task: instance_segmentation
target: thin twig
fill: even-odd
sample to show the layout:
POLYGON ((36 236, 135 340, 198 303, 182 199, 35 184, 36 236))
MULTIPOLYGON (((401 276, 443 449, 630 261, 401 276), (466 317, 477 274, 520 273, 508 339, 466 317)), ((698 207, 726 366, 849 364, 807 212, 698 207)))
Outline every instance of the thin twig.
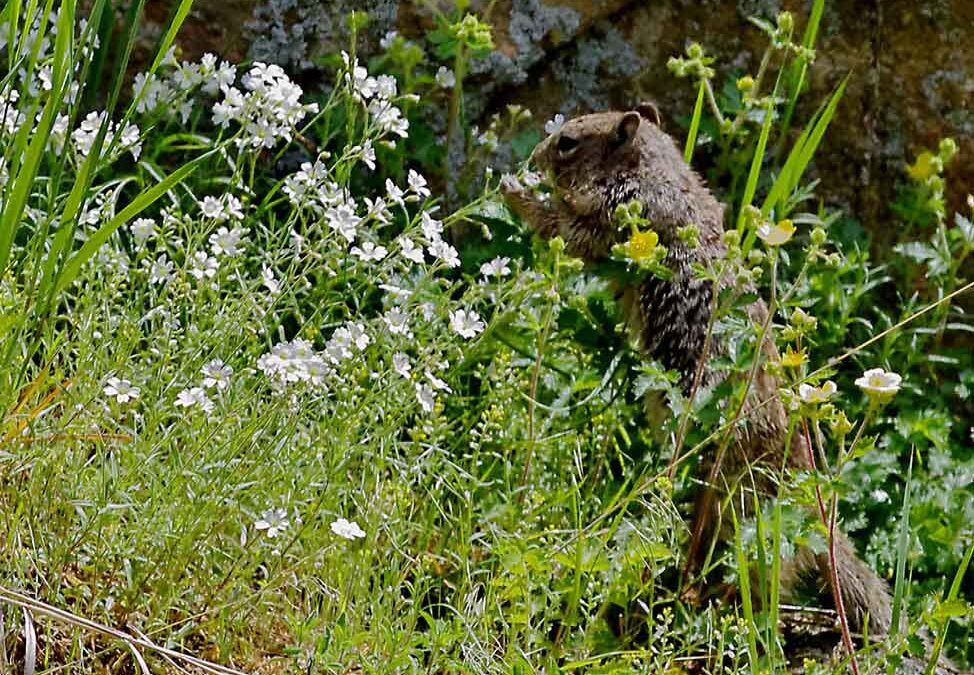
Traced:
POLYGON ((38 614, 126 642, 129 645, 139 646, 159 653, 170 658, 188 663, 215 675, 248 675, 247 673, 174 650, 157 644, 145 637, 136 637, 114 628, 58 608, 14 590, 0 586, 0 599, 38 614))

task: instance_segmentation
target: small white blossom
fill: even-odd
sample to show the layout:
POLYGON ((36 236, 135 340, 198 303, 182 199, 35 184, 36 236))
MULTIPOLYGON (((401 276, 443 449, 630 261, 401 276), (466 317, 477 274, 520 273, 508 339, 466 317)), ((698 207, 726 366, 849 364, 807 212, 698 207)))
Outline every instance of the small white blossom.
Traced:
POLYGON ((330 525, 331 530, 337 535, 349 540, 353 541, 360 538, 364 538, 366 534, 359 526, 356 522, 347 520, 344 518, 339 518, 330 525))
POLYGON ((276 279, 273 270, 265 265, 262 269, 261 274, 263 284, 268 290, 273 297, 280 293, 280 284, 276 279))
POLYGON ((173 264, 165 254, 160 254, 155 261, 143 260, 142 265, 147 269, 149 276, 149 282, 153 284, 162 284, 168 282, 172 276, 173 264))
POLYGON ((352 342, 360 351, 365 349, 370 344, 371 339, 367 333, 366 333, 364 324, 360 322, 348 323, 347 328, 349 336, 352 342))
POLYGON ((435 77, 436 82, 441 88, 448 89, 453 88, 456 83, 455 73, 450 69, 444 66, 440 66, 437 71, 435 77))
POLYGON ((454 332, 467 339, 471 339, 475 337, 484 330, 485 325, 476 312, 463 309, 450 312, 450 325, 454 332))
POLYGON ((407 176, 407 181, 411 192, 419 198, 429 197, 431 193, 428 187, 427 180, 419 173, 412 169, 410 169, 407 176))
POLYGON ((385 182, 386 191, 389 198, 392 202, 404 207, 404 191, 393 183, 388 177, 385 182))
POLYGON ((380 40, 380 47, 384 50, 388 50, 393 44, 398 36, 398 32, 393 30, 394 31, 388 31, 380 40))
POLYGON ((810 404, 817 404, 826 402, 829 398, 837 392, 837 386, 833 381, 829 380, 819 386, 814 386, 807 383, 800 384, 798 390, 798 397, 803 403, 810 404))
POLYGON ((156 224, 154 220, 149 218, 138 218, 130 225, 130 229, 137 244, 142 245, 149 239, 156 236, 156 224))
POLYGON ((404 352, 395 352, 392 357, 392 363, 395 371, 404 378, 409 379, 412 367, 408 357, 404 352))
POLYGON ((409 316, 398 307, 394 307, 383 313, 383 320, 389 330, 393 334, 408 337, 412 336, 408 323, 409 316))
POLYGON ((434 257, 442 261, 450 268, 457 268, 461 263, 458 253, 454 247, 442 240, 436 240, 428 248, 428 252, 434 257))
POLYGON ((352 205, 345 203, 336 207, 330 208, 325 215, 328 225, 337 232, 350 243, 353 242, 357 234, 357 228, 361 220, 356 214, 352 205))
POLYGON ((241 247, 244 231, 238 227, 230 229, 224 226, 219 228, 216 232, 210 235, 209 242, 214 252, 217 256, 224 255, 230 257, 239 255, 242 251, 241 247))
POLYGON ((388 250, 384 247, 371 242, 364 242, 361 247, 357 246, 352 247, 351 254, 366 262, 375 261, 379 261, 386 257, 388 250))
POLYGON ((199 407, 203 412, 208 413, 212 412, 214 405, 202 387, 193 387, 183 390, 178 394, 174 404, 178 407, 186 408, 199 407))
POLYGON ((211 196, 206 196, 200 204, 200 208, 203 215, 208 218, 221 222, 227 219, 227 213, 221 200, 211 196))
POLYGON ((550 135, 556 133, 561 129, 565 122, 565 116, 559 113, 555 115, 553 119, 546 122, 544 126, 545 132, 550 135))
POLYGON ((219 266, 217 258, 209 255, 204 251, 198 251, 193 254, 191 260, 190 275, 199 280, 206 278, 213 278, 217 273, 219 266))
POLYGON ((434 218, 426 211, 421 212, 421 230, 428 241, 435 242, 441 239, 443 230, 443 222, 434 218))
POLYGON ((432 412, 435 401, 435 393, 430 385, 422 383, 415 383, 415 391, 417 400, 422 410, 427 413, 432 412))
POLYGON ((266 531, 268 538, 276 538, 278 534, 284 532, 290 525, 286 509, 280 508, 264 510, 261 516, 254 524, 255 530, 266 531))
POLYGON ((902 377, 898 374, 894 372, 888 372, 881 368, 873 368, 865 371, 861 377, 855 380, 855 384, 867 394, 871 398, 882 401, 889 400, 899 391, 902 381, 902 377))
POLYGON ((222 391, 228 388, 230 383, 229 379, 233 372, 233 368, 225 363, 220 359, 214 359, 202 367, 202 373, 204 377, 202 384, 205 388, 215 388, 222 391))
POLYGON ((510 275, 511 271, 508 265, 510 258, 506 257, 497 257, 490 261, 481 265, 480 272, 486 277, 504 277, 510 275))
POLYGON ((428 369, 425 374, 431 385, 433 389, 441 391, 452 392, 451 388, 449 386, 446 382, 432 374, 428 369))
POLYGON ((127 380, 114 377, 109 377, 103 390, 104 394, 109 397, 114 397, 119 404, 125 404, 138 398, 141 390, 137 387, 133 387, 131 383, 127 380))
POLYGON ((421 264, 425 261, 423 249, 408 238, 403 236, 398 239, 401 255, 414 263, 421 264))

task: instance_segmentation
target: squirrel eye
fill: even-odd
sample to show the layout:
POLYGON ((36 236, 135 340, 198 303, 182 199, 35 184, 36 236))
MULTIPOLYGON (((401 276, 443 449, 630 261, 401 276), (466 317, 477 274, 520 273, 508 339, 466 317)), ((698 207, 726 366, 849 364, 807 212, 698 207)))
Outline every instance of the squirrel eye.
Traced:
POLYGON ((572 151, 578 146, 579 142, 576 138, 564 135, 559 137, 556 146, 559 153, 567 153, 572 151))

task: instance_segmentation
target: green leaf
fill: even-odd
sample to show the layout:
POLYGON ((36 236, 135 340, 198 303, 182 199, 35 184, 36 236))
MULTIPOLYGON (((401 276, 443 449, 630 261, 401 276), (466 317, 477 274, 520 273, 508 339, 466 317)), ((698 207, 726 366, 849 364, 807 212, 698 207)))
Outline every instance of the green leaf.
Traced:
POLYGON ((762 215, 768 217, 773 207, 779 220, 787 215, 780 208, 798 185, 805 170, 812 159, 836 111, 838 103, 843 95, 849 76, 846 76, 827 101, 816 113, 802 132, 792 149, 780 173, 773 184, 761 208, 762 215))

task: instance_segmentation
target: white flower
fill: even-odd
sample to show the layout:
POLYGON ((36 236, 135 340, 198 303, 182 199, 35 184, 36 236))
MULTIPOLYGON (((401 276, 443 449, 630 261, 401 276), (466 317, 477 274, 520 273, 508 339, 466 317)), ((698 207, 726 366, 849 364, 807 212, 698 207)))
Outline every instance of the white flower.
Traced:
POLYGON ((356 522, 347 520, 344 518, 339 518, 330 525, 331 530, 337 535, 349 540, 353 541, 360 538, 364 538, 366 534, 359 526, 356 522))
POLYGON ((165 254, 161 254, 155 261, 143 260, 142 265, 148 270, 150 284, 162 284, 167 282, 171 277, 173 269, 173 263, 169 260, 165 254))
POLYGON ((393 183, 390 179, 386 178, 385 185, 388 196, 391 201, 404 207, 404 191, 393 183))
POLYGON ((357 234, 357 228, 361 220, 355 213, 354 209, 349 203, 344 203, 336 207, 330 208, 325 214, 326 219, 330 227, 337 232, 350 243, 354 240, 357 234))
POLYGON ((388 31, 380 40, 380 46, 383 50, 387 50, 391 47, 395 40, 398 36, 398 32, 393 30, 394 31, 388 31))
POLYGON ((403 138, 408 137, 408 131, 409 123, 407 119, 403 117, 401 111, 398 107, 387 101, 379 98, 375 98, 369 103, 368 110, 372 117, 373 121, 379 130, 380 134, 393 133, 403 138))
POLYGON ((411 168, 408 173, 407 180, 410 191, 420 198, 427 197, 431 194, 426 180, 423 176, 411 168))
POLYGON ((408 356, 402 352, 395 352, 392 357, 393 368, 398 374, 407 379, 409 379, 411 371, 411 365, 408 356))
POLYGON ((270 352, 260 357, 257 362, 257 368, 261 371, 278 386, 301 382, 306 382, 314 386, 321 386, 331 370, 320 354, 316 353, 308 341, 298 338, 291 342, 279 343, 273 347, 270 352))
POLYGON ((409 316, 398 307, 394 307, 383 313, 383 320, 391 333, 408 337, 412 335, 408 324, 409 316))
POLYGON ((191 261, 192 265, 189 272, 192 276, 198 280, 205 278, 212 278, 215 276, 219 266, 218 260, 214 257, 209 255, 204 251, 198 251, 193 254, 191 261))
POLYGON ((238 220, 242 220, 244 216, 242 208, 242 202, 236 196, 228 194, 229 195, 225 195, 225 202, 226 213, 232 218, 238 220))
POLYGON ((459 309, 450 313, 450 325, 454 332, 467 339, 471 339, 483 331, 486 326, 475 311, 468 311, 464 309, 459 309))
POLYGON ((280 292, 280 284, 276 279, 273 270, 265 265, 262 269, 261 274, 263 284, 268 290, 272 296, 278 295, 280 292))
POLYGON ((425 374, 431 385, 435 390, 450 392, 452 393, 452 390, 446 382, 432 374, 428 369, 425 374))
POLYGON ((791 220, 786 219, 774 224, 767 222, 761 224, 757 230, 757 236, 769 246, 780 246, 789 241, 795 232, 796 228, 791 220))
POLYGON ((865 371, 861 377, 855 380, 855 384, 867 394, 871 398, 878 400, 889 400, 899 391, 902 381, 902 377, 898 374, 894 372, 888 372, 881 368, 874 368, 865 371))
POLYGON ((227 214, 222 201, 212 196, 207 196, 199 203, 201 211, 206 218, 210 218, 220 222, 226 220, 227 214))
POLYGON ((497 257, 490 261, 481 265, 480 272, 486 277, 504 277, 510 275, 511 271, 508 265, 510 258, 506 257, 497 257))
POLYGON ((432 412, 435 400, 435 393, 430 385, 421 383, 415 383, 415 391, 417 400, 422 410, 427 413, 432 412))
POLYGON ((418 246, 411 240, 403 236, 397 240, 401 250, 401 255, 414 263, 421 264, 424 262, 424 254, 422 248, 418 246))
POLYGON ((367 333, 366 333, 364 324, 360 322, 356 322, 347 324, 347 329, 350 340, 360 351, 365 349, 370 344, 371 339, 367 333))
POLYGON ((555 115, 553 119, 546 122, 544 126, 544 129, 547 134, 553 134, 559 131, 565 123, 565 117, 561 113, 555 115))
POLYGON ((138 398, 141 390, 137 387, 133 387, 131 383, 127 380, 114 377, 109 377, 103 390, 104 394, 109 397, 115 397, 118 404, 125 404, 138 398))
POLYGON ((231 230, 224 226, 219 228, 216 232, 210 235, 209 242, 213 250, 214 254, 232 257, 241 254, 241 245, 244 232, 240 227, 235 227, 231 230))
POLYGON ((421 213, 421 229, 425 237, 431 242, 435 242, 441 239, 443 230, 442 221, 433 218, 426 210, 421 213))
POLYGON ((388 250, 383 246, 374 244, 373 242, 364 242, 361 247, 357 246, 352 247, 351 254, 367 262, 374 261, 379 261, 386 257, 388 250))
POLYGON ((119 139, 121 147, 130 151, 134 159, 138 160, 141 152, 140 133, 136 125, 129 123, 122 130, 119 139))
POLYGON ((436 81, 439 86, 445 89, 449 89, 455 86, 456 80, 455 75, 452 70, 444 66, 440 66, 436 73, 435 78, 436 81))
POLYGON ((220 359, 214 359, 202 367, 202 373, 204 377, 202 384, 204 388, 215 388, 222 391, 228 388, 230 383, 229 378, 233 371, 232 367, 226 364, 220 359))
MULTIPOLYGON (((79 154, 86 157, 93 145, 105 116, 104 112, 91 111, 79 125, 79 128, 72 132, 71 137, 79 154)), ((110 124, 109 127, 106 133, 110 132, 110 124)))
POLYGON ((156 235, 156 225, 154 220, 149 218, 138 218, 130 225, 130 229, 137 244, 142 245, 149 239, 156 235))
POLYGON ((829 380, 818 387, 805 383, 800 384, 798 390, 798 397, 803 403, 810 404, 817 404, 826 402, 830 397, 836 393, 837 387, 833 381, 829 380))
POLYGON ((179 393, 174 403, 178 407, 187 408, 198 407, 205 413, 212 412, 214 406, 212 401, 211 401, 202 387, 194 387, 183 390, 179 393))
POLYGON ((368 197, 363 197, 367 207, 367 216, 374 218, 379 222, 383 224, 389 223, 391 216, 388 206, 383 198, 377 197, 374 201, 368 197))
POLYGON ((356 148, 360 154, 360 158, 363 162, 370 170, 374 170, 376 167, 376 155, 370 138, 364 141, 361 147, 356 148))
POLYGON ((458 253, 454 247, 442 240, 436 240, 428 248, 428 252, 434 257, 442 261, 450 268, 457 268, 461 263, 458 253))
POLYGON ((266 530, 268 538, 276 538, 276 536, 286 530, 290 525, 287 515, 286 509, 280 508, 272 508, 264 511, 259 519, 254 524, 255 529, 262 531, 266 530))

